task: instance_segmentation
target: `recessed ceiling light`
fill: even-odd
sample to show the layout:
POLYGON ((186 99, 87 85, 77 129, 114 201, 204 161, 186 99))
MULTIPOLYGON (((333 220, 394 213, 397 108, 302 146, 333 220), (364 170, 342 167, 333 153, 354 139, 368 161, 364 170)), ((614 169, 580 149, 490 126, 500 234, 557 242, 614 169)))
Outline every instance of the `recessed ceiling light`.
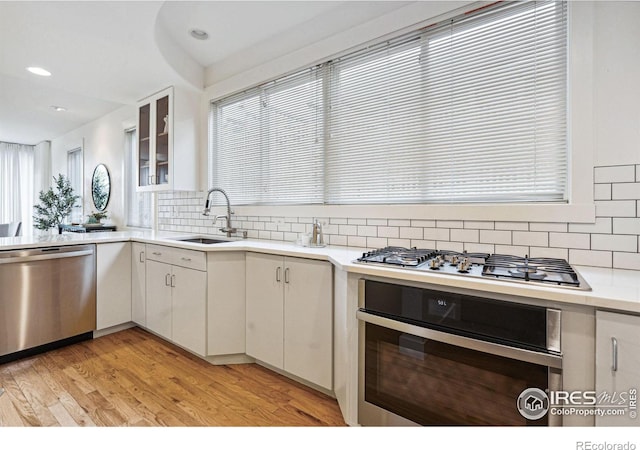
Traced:
POLYGON ((66 108, 60 106, 52 105, 49 107, 58 112, 62 112, 66 111, 66 108))
POLYGON ((204 40, 208 39, 209 35, 206 31, 199 29, 193 29, 188 33, 194 38, 200 40, 204 40))
POLYGON ((32 66, 33 67, 28 67, 25 69, 32 73, 41 76, 51 76, 51 72, 50 72, 45 69, 40 67, 32 66))

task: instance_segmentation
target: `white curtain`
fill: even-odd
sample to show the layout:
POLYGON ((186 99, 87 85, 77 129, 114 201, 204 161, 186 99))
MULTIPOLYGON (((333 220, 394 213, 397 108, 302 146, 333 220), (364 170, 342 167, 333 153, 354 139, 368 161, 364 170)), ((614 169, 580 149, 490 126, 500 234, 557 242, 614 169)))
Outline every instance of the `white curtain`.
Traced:
POLYGON ((35 166, 35 157, 34 146, 0 142, 0 223, 6 223, 18 221, 22 221, 22 235, 31 235, 33 231, 33 223, 32 219, 35 193, 34 192, 35 166))

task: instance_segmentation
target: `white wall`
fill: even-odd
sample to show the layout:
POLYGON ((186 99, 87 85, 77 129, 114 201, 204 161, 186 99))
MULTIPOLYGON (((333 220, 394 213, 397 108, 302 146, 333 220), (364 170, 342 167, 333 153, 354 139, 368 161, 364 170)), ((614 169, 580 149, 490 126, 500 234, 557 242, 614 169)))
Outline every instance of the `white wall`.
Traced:
POLYGON ((640 15, 640 2, 616 2, 596 2, 594 13, 594 86, 595 162, 596 166, 609 165, 636 164, 640 162, 640 89, 638 85, 640 78, 640 15))
POLYGON ((124 161, 125 129, 134 126, 136 121, 136 107, 132 105, 120 108, 94 121, 51 141, 52 163, 52 174, 56 176, 60 173, 67 175, 67 151, 83 146, 84 178, 83 208, 85 216, 95 210, 91 197, 91 178, 93 171, 97 164, 102 163, 106 165, 109 171, 111 179, 111 195, 107 208, 110 220, 119 227, 123 227, 125 222, 124 187, 124 161))

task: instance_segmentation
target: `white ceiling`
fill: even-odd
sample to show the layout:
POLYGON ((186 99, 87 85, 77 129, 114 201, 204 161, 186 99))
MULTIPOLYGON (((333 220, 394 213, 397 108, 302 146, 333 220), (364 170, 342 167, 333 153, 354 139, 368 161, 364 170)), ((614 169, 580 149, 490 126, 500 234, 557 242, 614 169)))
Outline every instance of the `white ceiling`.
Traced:
POLYGON ((203 89, 206 70, 227 76, 290 52, 406 5, 411 2, 389 1, 184 1, 168 2, 146 1, 54 1, 50 2, 0 1, 0 141, 33 144, 58 137, 123 105, 130 104, 169 85, 183 84, 196 89, 203 89), (24 68, 36 65, 52 71, 52 77, 43 78, 28 73, 24 68), (207 41, 197 41, 187 34, 191 28, 202 28, 211 35, 207 41), (67 112, 55 112, 50 105, 64 106, 67 112))

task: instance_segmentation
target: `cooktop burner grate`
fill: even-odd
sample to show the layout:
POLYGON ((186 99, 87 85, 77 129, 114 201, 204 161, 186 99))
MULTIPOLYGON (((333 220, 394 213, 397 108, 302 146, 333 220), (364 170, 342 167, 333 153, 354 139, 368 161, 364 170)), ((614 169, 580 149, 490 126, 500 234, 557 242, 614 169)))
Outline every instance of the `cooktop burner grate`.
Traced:
POLYGON ((580 282, 577 274, 565 259, 547 258, 533 258, 493 254, 486 261, 483 268, 482 275, 491 277, 524 279, 526 281, 534 281, 551 284, 579 286, 580 282))

